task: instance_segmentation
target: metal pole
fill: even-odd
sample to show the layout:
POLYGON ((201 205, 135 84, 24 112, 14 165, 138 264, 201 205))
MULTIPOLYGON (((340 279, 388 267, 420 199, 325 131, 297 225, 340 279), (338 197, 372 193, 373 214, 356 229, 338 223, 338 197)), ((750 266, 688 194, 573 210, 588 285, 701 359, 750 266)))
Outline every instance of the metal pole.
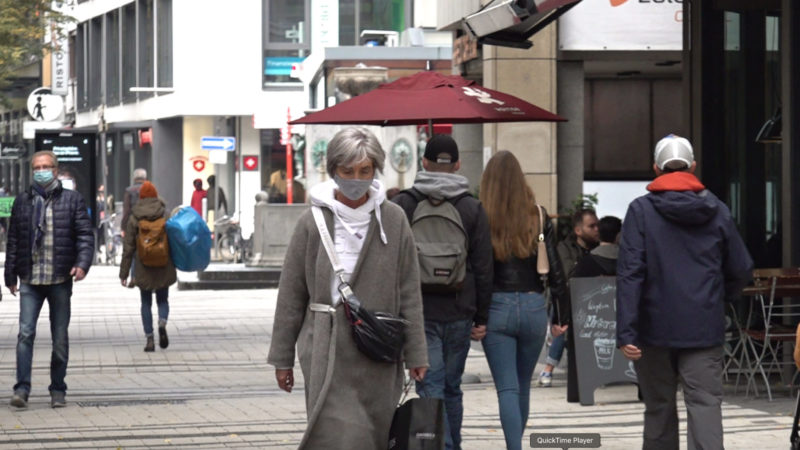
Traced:
MULTIPOLYGON (((101 111, 99 127, 100 135, 100 143, 101 165, 102 169, 101 174, 101 182, 104 189, 104 204, 109 191, 107 185, 107 124, 104 118, 104 105, 101 111)), ((95 210, 95 216, 99 221, 99 212, 95 210)), ((93 210, 97 209, 96 201, 93 210)), ((90 199, 86 200, 90 202, 90 199)), ((96 191, 94 194, 97 195, 96 191)))
POLYGON ((220 202, 219 193, 219 180, 216 179, 216 175, 219 171, 218 170, 219 164, 214 163, 214 176, 215 180, 214 191, 215 194, 214 199, 212 206, 214 213, 213 222, 212 222, 214 229, 214 240, 215 254, 217 259, 220 259, 218 242, 219 240, 219 233, 216 227, 216 223, 219 218, 219 206, 220 202))
POLYGON ((289 123, 291 120, 290 108, 287 108, 287 133, 286 156, 286 167, 287 199, 287 204, 293 204, 293 161, 291 137, 291 126, 289 123))
POLYGON ((238 168, 237 172, 238 178, 237 207, 237 221, 241 222, 241 209, 242 187, 243 154, 242 150, 241 117, 237 116, 236 119, 236 137, 238 144, 236 150, 237 154, 238 168))

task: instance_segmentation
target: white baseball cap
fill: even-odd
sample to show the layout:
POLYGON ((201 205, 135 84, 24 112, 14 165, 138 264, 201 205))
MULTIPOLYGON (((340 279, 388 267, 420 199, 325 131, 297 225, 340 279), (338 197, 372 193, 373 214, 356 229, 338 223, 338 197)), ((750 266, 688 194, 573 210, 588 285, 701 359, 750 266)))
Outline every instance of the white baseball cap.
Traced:
POLYGON ((655 147, 654 160, 657 167, 661 170, 682 170, 690 167, 694 161, 693 148, 689 141, 682 137, 673 134, 669 134, 658 142, 655 147))

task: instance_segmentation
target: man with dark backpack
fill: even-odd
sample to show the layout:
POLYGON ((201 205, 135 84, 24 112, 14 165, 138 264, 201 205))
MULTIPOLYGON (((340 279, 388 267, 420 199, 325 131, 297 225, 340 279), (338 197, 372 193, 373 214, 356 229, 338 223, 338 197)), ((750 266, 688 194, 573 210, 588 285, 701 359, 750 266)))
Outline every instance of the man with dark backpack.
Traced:
POLYGON ((460 449, 461 437, 460 432, 463 414, 461 380, 471 339, 481 340, 485 334, 491 297, 493 269, 492 248, 487 216, 479 201, 468 193, 468 179, 455 173, 460 167, 458 148, 454 140, 448 135, 434 135, 427 144, 423 160, 424 171, 418 173, 412 188, 399 193, 391 200, 403 208, 410 223, 418 251, 422 289, 426 337, 430 366, 424 380, 417 383, 417 393, 422 397, 440 398, 445 401, 446 420, 446 449, 460 449))

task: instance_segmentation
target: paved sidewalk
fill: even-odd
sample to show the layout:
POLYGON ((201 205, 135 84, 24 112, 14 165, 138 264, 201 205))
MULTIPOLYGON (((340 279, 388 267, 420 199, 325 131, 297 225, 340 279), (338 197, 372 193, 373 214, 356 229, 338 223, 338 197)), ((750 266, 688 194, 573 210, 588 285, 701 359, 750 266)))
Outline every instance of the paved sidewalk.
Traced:
MULTIPOLYGON (((288 395, 277 388, 272 369, 265 363, 274 313, 276 290, 224 291, 170 291, 169 349, 143 353, 144 339, 140 320, 138 290, 120 287, 115 266, 92 268, 87 280, 75 284, 70 332, 67 408, 51 410, 48 397, 50 338, 47 307, 42 310, 34 357, 33 388, 29 410, 16 412, 7 406, 14 380, 18 301, 5 290, 0 307, 0 448, 237 448, 296 448, 305 425, 304 396, 301 388, 288 395)), ((566 404, 564 371, 557 371, 552 389, 534 388, 531 403, 532 415, 526 435, 532 432, 594 432, 602 434, 602 449, 641 448, 642 410, 633 385, 598 390, 595 407, 566 404)), ((772 402, 728 396, 724 406, 726 449, 786 449, 794 402, 781 394, 772 402)), ((504 447, 495 393, 487 365, 479 345, 472 346, 466 370, 484 382, 465 386, 464 449, 499 449, 504 447)), ((681 422, 685 433, 685 411, 681 407, 681 422)))

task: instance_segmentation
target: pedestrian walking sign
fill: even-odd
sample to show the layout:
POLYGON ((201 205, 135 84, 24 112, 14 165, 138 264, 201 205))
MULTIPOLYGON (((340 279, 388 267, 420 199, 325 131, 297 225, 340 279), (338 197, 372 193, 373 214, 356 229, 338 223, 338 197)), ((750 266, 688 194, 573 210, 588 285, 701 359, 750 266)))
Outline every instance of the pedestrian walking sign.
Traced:
POLYGON ((234 151, 236 146, 236 137, 220 136, 202 136, 201 139, 201 148, 204 150, 213 150, 234 151))

